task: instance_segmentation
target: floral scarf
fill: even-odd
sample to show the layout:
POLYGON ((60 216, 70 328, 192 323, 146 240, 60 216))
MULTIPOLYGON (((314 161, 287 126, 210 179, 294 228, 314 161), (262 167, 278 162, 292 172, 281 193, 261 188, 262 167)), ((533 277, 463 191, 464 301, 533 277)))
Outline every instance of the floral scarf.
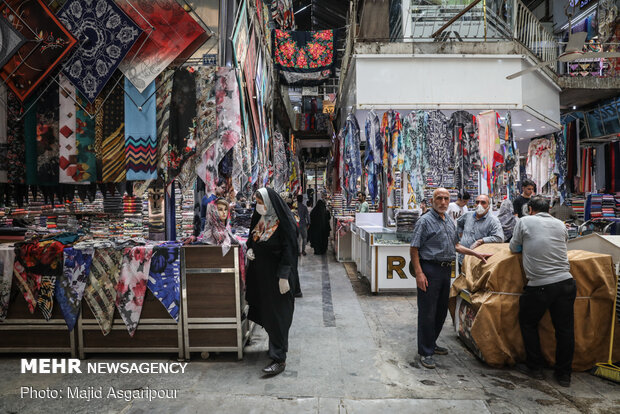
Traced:
POLYGON ((12 283, 15 254, 14 249, 12 245, 7 245, 0 247, 0 272, 2 272, 0 275, 0 322, 6 318, 9 304, 12 283))
POLYGON ((274 234, 278 227, 279 223, 279 219, 270 199, 266 188, 260 188, 258 191, 262 199, 267 210, 266 214, 262 216, 252 231, 252 237, 255 242, 259 241, 266 241, 274 234))
POLYGON ((217 204, 211 202, 207 207, 205 228, 202 237, 202 241, 208 244, 222 246, 222 253, 224 257, 227 254, 232 244, 237 244, 236 240, 230 229, 230 225, 228 225, 228 220, 224 223, 220 218, 217 209, 217 204))
POLYGON ((73 247, 64 249, 64 274, 56 279, 56 299, 58 302, 69 330, 72 331, 77 320, 84 291, 88 280, 93 258, 94 250, 92 247, 81 248, 77 247, 73 247))
POLYGON ((147 286, 154 295, 162 304, 173 319, 178 322, 179 311, 180 307, 180 253, 181 245, 174 242, 169 242, 153 248, 147 286))
POLYGON ((383 152, 382 137, 380 133, 380 121, 374 110, 371 110, 368 115, 365 126, 366 140, 366 152, 365 165, 368 176, 368 191, 373 202, 378 194, 378 188, 379 174, 382 163, 382 154, 383 152))
POLYGON ((126 325, 130 336, 133 336, 138 325, 145 295, 153 250, 152 246, 144 246, 126 247, 123 251, 123 258, 120 279, 116 287, 116 305, 122 318, 126 325))

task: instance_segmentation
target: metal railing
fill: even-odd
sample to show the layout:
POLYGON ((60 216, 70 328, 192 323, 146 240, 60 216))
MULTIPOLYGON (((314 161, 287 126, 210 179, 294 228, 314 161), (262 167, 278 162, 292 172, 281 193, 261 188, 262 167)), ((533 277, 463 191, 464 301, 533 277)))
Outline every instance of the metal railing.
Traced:
POLYGON ((542 61, 550 61, 558 58, 558 43, 552 34, 544 28, 540 22, 530 10, 519 0, 514 0, 513 37, 537 56, 542 61))

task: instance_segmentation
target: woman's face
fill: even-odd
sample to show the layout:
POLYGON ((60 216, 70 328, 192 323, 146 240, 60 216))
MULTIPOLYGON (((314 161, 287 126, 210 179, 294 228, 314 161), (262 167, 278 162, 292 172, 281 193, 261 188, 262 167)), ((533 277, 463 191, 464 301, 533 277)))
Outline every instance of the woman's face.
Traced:
POLYGON ((228 217, 228 207, 222 204, 217 204, 217 208, 218 214, 220 218, 222 221, 226 221, 228 217))

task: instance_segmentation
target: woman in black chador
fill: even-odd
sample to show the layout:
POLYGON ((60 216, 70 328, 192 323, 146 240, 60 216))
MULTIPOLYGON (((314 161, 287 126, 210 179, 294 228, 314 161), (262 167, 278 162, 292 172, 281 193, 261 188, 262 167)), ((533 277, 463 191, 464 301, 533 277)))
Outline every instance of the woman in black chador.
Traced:
POLYGON ((247 243, 249 263, 246 280, 246 298, 249 305, 249 319, 264 327, 269 336, 269 356, 273 361, 262 371, 268 375, 276 375, 284 371, 288 344, 288 334, 292 321, 294 309, 294 292, 298 290, 299 282, 297 269, 298 249, 295 221, 288 207, 277 193, 270 188, 261 188, 256 193, 256 208, 251 221, 250 236, 247 243))
POLYGON ((325 203, 321 198, 317 202, 310 215, 310 220, 309 237, 311 245, 316 255, 321 255, 326 253, 328 245, 328 241, 331 229, 330 222, 331 216, 326 207, 325 203))

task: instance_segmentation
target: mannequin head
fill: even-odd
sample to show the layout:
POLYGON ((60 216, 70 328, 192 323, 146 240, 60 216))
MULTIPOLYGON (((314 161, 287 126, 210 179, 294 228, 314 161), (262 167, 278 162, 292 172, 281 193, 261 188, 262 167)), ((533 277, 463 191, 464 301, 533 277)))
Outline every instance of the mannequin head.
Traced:
POLYGON ((229 206, 228 202, 224 199, 218 199, 216 202, 217 211, 220 218, 223 222, 226 222, 228 218, 229 212, 229 206))

